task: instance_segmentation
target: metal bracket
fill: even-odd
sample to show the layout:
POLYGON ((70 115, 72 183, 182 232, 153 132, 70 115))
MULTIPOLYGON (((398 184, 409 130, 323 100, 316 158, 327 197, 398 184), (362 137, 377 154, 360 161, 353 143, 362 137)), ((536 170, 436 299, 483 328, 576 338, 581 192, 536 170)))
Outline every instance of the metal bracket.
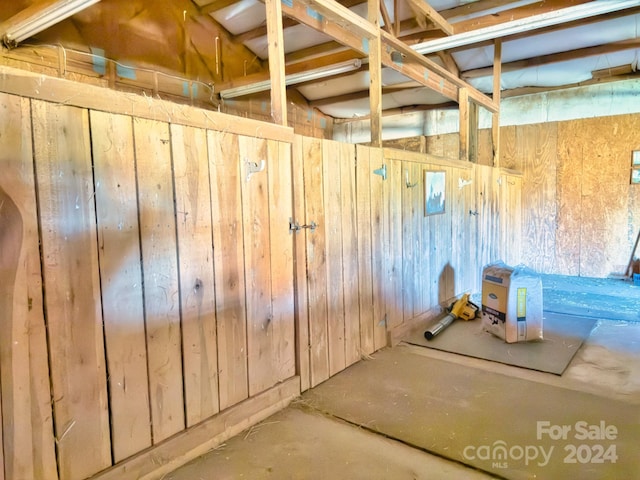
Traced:
POLYGON ((383 180, 386 180, 387 176, 387 173, 386 164, 383 164, 382 167, 373 171, 374 174, 379 175, 383 177, 383 180))
POLYGON ((263 171, 265 167, 265 160, 261 160, 260 163, 254 162, 252 162, 247 159, 245 159, 246 166, 247 172, 246 181, 249 182, 250 178, 253 174, 258 173, 263 171))
POLYGON ((314 221, 311 221, 309 225, 300 225, 297 221, 293 221, 292 217, 289 220, 289 232, 291 233, 296 232, 294 233, 298 233, 303 229, 310 229, 313 233, 319 225, 314 221))

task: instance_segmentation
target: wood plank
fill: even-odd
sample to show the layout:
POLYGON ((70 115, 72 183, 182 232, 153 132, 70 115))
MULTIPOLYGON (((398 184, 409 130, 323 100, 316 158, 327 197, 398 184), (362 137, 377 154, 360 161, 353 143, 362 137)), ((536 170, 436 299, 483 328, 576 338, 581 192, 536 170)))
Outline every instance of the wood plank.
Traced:
POLYGON ((384 158, 381 149, 369 149, 370 159, 369 170, 371 209, 371 237, 373 293, 374 339, 374 351, 387 346, 387 335, 388 311, 386 294, 388 283, 385 258, 388 252, 389 238, 388 213, 385 207, 384 184, 387 180, 372 172, 382 167, 388 161, 384 158))
POLYGON ((180 297, 182 321, 182 343, 186 422, 187 428, 219 412, 217 349, 217 336, 213 245, 211 201, 206 130, 171 124, 171 134, 177 219, 177 234, 179 257, 180 297))
POLYGON ((346 367, 360 360, 360 330, 358 266, 358 249, 356 207, 356 159, 355 146, 348 144, 340 144, 341 209, 341 217, 344 296, 345 334, 345 357, 346 367))
MULTIPOLYGON (((368 54, 369 66, 369 100, 370 110, 371 146, 378 147, 382 146, 382 64, 381 39, 379 34, 369 42, 369 50, 368 54)), ((367 5, 367 20, 378 29, 380 28, 380 12, 386 12, 386 7, 383 1, 379 0, 368 0, 367 5)), ((388 13, 384 23, 388 28, 388 13)))
POLYGON ((57 479, 57 473, 54 445, 48 358, 43 308, 38 226, 33 159, 30 100, 0 93, 0 136, 3 146, 0 152, 0 190, 4 190, 4 206, 0 210, 0 222, 6 239, 13 235, 20 236, 13 248, 19 247, 18 252, 10 252, 12 243, 3 239, 1 278, 5 279, 0 287, 0 311, 4 312, 0 319, 0 330, 4 332, 0 339, 0 379, 3 414, 0 415, 0 438, 5 439, 1 455, 5 462, 0 461, 0 478, 6 473, 7 478, 57 479), (7 210, 10 203, 16 206, 20 222, 7 222, 7 210), (8 262, 14 265, 11 276, 6 271, 8 262))
POLYGON ((385 183, 383 192, 388 226, 388 241, 382 253, 386 256, 387 282, 385 287, 387 298, 387 309, 388 315, 387 328, 394 328, 403 322, 403 286, 402 257, 403 253, 402 222, 402 188, 404 184, 402 176, 402 161, 387 159, 387 179, 385 183))
POLYGON ((324 236, 328 235, 325 222, 323 178, 323 166, 322 141, 318 139, 305 137, 303 141, 304 175, 304 184, 306 201, 304 222, 308 225, 313 221, 319 226, 315 231, 305 230, 306 242, 309 314, 310 348, 311 352, 310 363, 310 378, 312 387, 329 378, 329 348, 328 329, 327 256, 324 236))
MULTIPOLYGON (((305 235, 299 232, 291 233, 294 238, 294 253, 295 287, 294 305, 296 310, 296 344, 297 374, 300 378, 302 393, 310 388, 310 361, 309 312, 306 258, 306 244, 305 235)), ((293 210, 292 221, 297 222, 305 217, 305 197, 303 164, 304 160, 303 151, 303 136, 296 135, 292 148, 292 174, 293 196, 293 210)))
POLYGON ((32 107, 34 147, 42 240, 42 257, 50 357, 52 394, 59 472, 61 480, 83 479, 111 465, 110 433, 108 416, 105 359, 101 307, 93 181, 90 146, 88 114, 86 110, 34 101, 32 107))
POLYGON ((431 302, 431 289, 433 273, 430 264, 431 246, 429 228, 430 225, 428 220, 425 216, 425 179, 424 172, 425 168, 422 164, 413 163, 418 168, 413 175, 417 175, 417 179, 411 181, 419 183, 419 192, 415 193, 420 197, 416 202, 420 205, 416 212, 416 221, 418 226, 416 230, 417 249, 415 275, 415 280, 417 287, 416 296, 414 300, 414 315, 423 315, 435 306, 431 302))
POLYGON ((403 294, 403 322, 409 320, 414 317, 414 313, 417 295, 415 277, 416 263, 415 258, 419 254, 416 244, 419 238, 419 225, 415 220, 416 210, 418 210, 421 214, 423 210, 420 199, 416 199, 416 192, 422 184, 415 178, 414 169, 415 164, 411 162, 402 162, 402 206, 400 210, 401 220, 403 252, 402 256, 403 294), (415 186, 408 188, 407 184, 415 186))
POLYGON ((470 109, 468 91, 466 88, 460 88, 458 101, 459 103, 459 159, 465 161, 469 161, 470 141, 470 109))
POLYGON ((372 173, 370 162, 370 148, 360 145, 356 145, 356 223, 358 275, 358 286, 360 337, 361 355, 369 355, 375 350, 374 343, 373 280, 372 265, 372 235, 371 228, 372 222, 371 199, 371 189, 370 184, 372 173))
POLYGON ((497 38, 494 42, 493 77, 493 101, 498 107, 497 111, 492 113, 492 142, 494 155, 493 156, 493 166, 497 167, 501 167, 500 156, 500 109, 502 65, 502 41, 497 38))
POLYGON ((136 165, 138 186, 139 214, 143 266, 146 335, 147 341, 149 381, 153 443, 156 444, 185 428, 182 372, 181 341, 176 231, 169 125, 165 123, 135 117, 134 122, 136 165))
POLYGON ((208 143, 210 167, 216 299, 220 409, 223 410, 245 399, 248 395, 246 306, 245 289, 243 228, 242 220, 241 177, 238 137, 231 133, 208 131, 208 143))
POLYGON ((150 120, 161 120, 172 123, 234 133, 290 142, 293 142, 293 128, 286 127, 256 120, 229 115, 211 110, 206 110, 131 93, 125 93, 105 88, 80 83, 4 66, 0 66, 0 91, 25 97, 108 112, 129 115, 150 120), (47 88, 41 88, 43 80, 47 82, 47 88))
POLYGON ((467 292, 476 292, 476 277, 480 277, 480 270, 476 264, 477 259, 475 254, 476 248, 476 221, 474 213, 476 209, 475 202, 475 191, 473 171, 464 169, 452 169, 452 176, 450 186, 449 204, 451 208, 451 238, 452 266, 455 273, 454 284, 454 296, 467 292))
POLYGON ((418 0, 408 0, 409 5, 416 14, 421 14, 429 20, 439 29, 447 35, 451 35, 454 34, 454 28, 443 16, 439 14, 437 10, 432 7, 426 2, 418 0))
POLYGON ((272 364, 274 360, 274 354, 272 341, 273 331, 273 314, 271 302, 271 253, 269 237, 269 211, 268 172, 271 167, 268 162, 267 141, 249 137, 239 137, 239 145, 241 177, 244 244, 245 274, 246 283, 247 343, 249 389, 250 397, 274 385, 272 364), (249 169, 250 163, 262 165, 265 170, 251 174, 249 169))
POLYGON ((271 374, 271 381, 275 384, 293 376, 296 372, 294 286, 294 260, 293 237, 289 231, 289 218, 293 216, 292 155, 292 147, 289 143, 268 141, 267 171, 269 196, 269 224, 271 252, 270 264, 272 317, 271 325, 272 333, 270 346, 272 355, 271 374))
POLYGON ((221 445, 225 441, 267 418, 285 407, 299 395, 299 377, 293 377, 262 393, 228 409, 213 417, 178 434, 157 446, 113 467, 106 471, 91 478, 90 480, 156 480, 162 478, 179 467, 221 445))
POLYGON ((342 237, 340 164, 342 160, 340 156, 340 145, 336 142, 328 140, 322 141, 323 185, 324 191, 326 259, 327 280, 329 367, 329 374, 333 375, 344 369, 346 365, 345 354, 345 326, 344 291, 342 237))
POLYGON ((287 127, 287 101, 285 79, 284 42, 283 34, 282 3, 278 0, 265 0, 268 47, 268 58, 271 87, 270 93, 271 105, 271 113, 274 123, 287 127))
POLYGON ((451 198, 451 184, 452 168, 429 167, 430 170, 444 171, 446 176, 445 205, 445 213, 428 216, 430 243, 431 298, 430 303, 432 308, 438 305, 444 306, 454 297, 455 272, 451 264, 451 198))
POLYGON ((134 157, 133 125, 131 117, 92 111, 90 115, 96 191, 96 206, 105 339, 109 377, 109 403, 111 414, 111 436, 114 461, 118 462, 150 446, 151 438, 142 277, 138 211, 134 200, 137 196, 134 157))

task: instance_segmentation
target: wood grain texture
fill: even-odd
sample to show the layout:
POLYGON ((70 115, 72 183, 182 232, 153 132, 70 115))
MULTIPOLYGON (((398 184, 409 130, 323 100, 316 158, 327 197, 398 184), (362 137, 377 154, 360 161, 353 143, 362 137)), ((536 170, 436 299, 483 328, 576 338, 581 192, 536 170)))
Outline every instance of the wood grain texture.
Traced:
POLYGON ((109 379, 109 403, 111 414, 111 430, 112 448, 115 462, 121 461, 151 445, 151 438, 142 274, 137 205, 134 200, 136 196, 136 182, 134 156, 133 127, 131 117, 90 111, 96 194, 96 208, 105 341, 109 379))
POLYGON ((243 234, 240 159, 237 136, 229 133, 209 131, 208 138, 211 184, 213 237, 216 293, 216 304, 220 406, 222 410, 243 400, 248 397, 247 356, 247 336, 243 234))
POLYGON ((185 428, 183 390, 180 315, 176 229, 169 126, 165 123, 136 118, 134 122, 135 147, 143 273, 145 293, 145 315, 153 444, 156 444, 185 428))
POLYGON ((0 469, 9 478, 57 479, 54 443, 47 345, 43 306, 38 227, 32 147, 30 101, 0 93, 0 135, 3 147, 0 151, 0 190, 4 190, 5 199, 0 209, 1 239, 3 263, 2 302, 0 321, 3 334, 0 338, 0 379, 3 415, 0 424, 4 441, 3 455, 5 468, 0 469), (18 211, 13 221, 7 221, 7 208, 12 202, 18 211), (6 270, 8 263, 15 263, 12 282, 6 270), (9 240, 13 235, 20 236, 20 242, 9 240))
POLYGON ((176 203, 178 248, 179 254, 180 298, 182 321, 182 344, 186 421, 187 428, 219 412, 217 349, 217 336, 213 244, 211 203, 207 135, 205 130, 171 124, 171 139, 176 203))
POLYGON ((292 153, 290 144, 283 142, 269 141, 267 154, 269 198, 270 263, 272 319, 271 324, 271 335, 272 363, 268 378, 271 386, 295 375, 296 367, 295 363, 294 282, 294 261, 293 238, 289 230, 289 218, 293 216, 292 193, 292 153))
POLYGON ((371 190, 370 183, 372 175, 372 169, 370 163, 370 148, 358 145, 356 149, 356 225, 357 247, 359 316, 360 330, 360 346, 362 354, 368 355, 374 352, 374 348, 373 276, 372 269, 372 240, 371 225, 372 221, 371 200, 371 190))
POLYGON ((455 273, 454 278, 454 295, 460 295, 466 291, 475 292, 478 285, 476 280, 480 275, 476 261, 477 237, 477 227, 475 215, 476 207, 475 189, 473 171, 454 168, 451 172, 449 203, 451 214, 451 249, 452 253, 451 264, 455 273))
POLYGON ((388 242, 383 255, 385 255, 387 272, 385 291, 387 298, 388 328, 393 328, 403 322, 403 308, 402 257, 403 253, 402 232, 402 189, 404 184, 402 176, 402 161, 387 159, 387 179, 384 184, 383 194, 386 211, 386 217, 388 221, 388 242))
MULTIPOLYGON (((296 314, 296 345, 297 373, 300 379, 302 393, 310 388, 310 337, 307 276, 306 243, 305 235, 298 232, 292 232, 294 244, 294 252, 295 288, 294 303, 296 314)), ((293 195, 293 214, 291 220, 296 223, 305 218, 305 200, 303 164, 304 160, 303 151, 304 136, 296 135, 292 148, 292 173, 293 195)))
POLYGON ((304 184, 306 200, 304 223, 308 225, 314 220, 319 226, 315 231, 305 230, 306 239, 309 319, 310 347, 311 354, 310 371, 311 386, 315 386, 329 378, 329 346, 327 318, 328 314, 327 273, 327 258, 325 242, 326 228, 324 206, 322 142, 317 139, 305 138, 303 144, 304 172, 304 184))
POLYGON ((340 154, 340 146, 337 142, 326 140, 322 142, 322 164, 323 192, 325 216, 324 227, 326 255, 327 279, 327 300, 328 310, 327 314, 329 359, 329 372, 332 376, 346 367, 345 353, 345 325, 343 260, 342 241, 341 196, 340 165, 342 160, 340 154))
POLYGON ((360 335, 359 304, 358 259, 357 244, 356 195, 355 146, 347 144, 340 144, 341 207, 343 275, 345 326, 345 360, 347 367, 360 359, 360 335))
POLYGON ((272 386, 272 378, 274 355, 272 339, 273 335, 273 314, 271 300, 271 247, 269 237, 269 210, 268 173, 271 167, 267 163, 267 144, 265 140, 248 137, 239 137, 240 166, 242 175, 241 183, 243 216, 242 220, 244 239, 244 262, 246 285, 247 337, 249 397, 272 386), (260 164, 264 161, 264 170, 251 174, 249 168, 250 163, 260 164))
POLYGON ((83 479, 111 465, 111 457, 104 347, 102 321, 94 197, 89 131, 88 112, 75 107, 59 106, 35 100, 32 104, 34 146, 42 239, 43 273, 46 295, 45 302, 49 338, 51 378, 60 480, 78 480, 83 479))
POLYGON ((373 287, 374 351, 383 348, 387 343, 388 309, 386 292, 388 287, 387 268, 385 257, 389 249, 389 227, 388 208, 385 208, 384 185, 385 180, 372 172, 382 167, 386 161, 381 150, 377 149, 370 149, 370 176, 371 230, 372 271, 373 287))

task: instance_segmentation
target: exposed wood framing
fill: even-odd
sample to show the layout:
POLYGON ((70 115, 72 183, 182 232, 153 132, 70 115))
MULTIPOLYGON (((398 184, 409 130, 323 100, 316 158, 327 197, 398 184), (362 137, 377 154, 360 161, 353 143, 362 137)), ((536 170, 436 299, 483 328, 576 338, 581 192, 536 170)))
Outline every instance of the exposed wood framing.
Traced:
MULTIPOLYGON (((500 103, 501 87, 501 75, 502 67, 501 63, 502 53, 502 40, 495 40, 494 47, 493 86, 493 102, 499 107, 500 103)), ((493 155, 493 165, 499 168, 500 164, 500 112, 499 108, 492 113, 492 133, 493 155)))
POLYGON ((421 0, 408 0, 408 3, 412 8, 416 12, 423 15, 432 22, 441 30, 448 35, 452 35, 454 32, 454 27, 441 15, 425 1, 421 0))
POLYGON ((287 125, 286 91, 285 78, 284 53, 284 46, 281 3, 280 0, 265 0, 267 28, 268 32, 268 52, 269 68, 271 84, 271 113, 274 123, 285 126, 287 125))
POLYGON ((459 97, 458 101, 459 105, 459 156, 460 160, 468 161, 469 159, 470 126, 469 118, 469 101, 468 90, 465 88, 459 88, 459 97))
MULTIPOLYGON (((374 39, 369 41, 369 73, 370 79, 369 92, 371 123, 371 145, 375 147, 382 147, 382 90, 381 83, 382 69, 381 46, 381 39, 379 34, 374 39)), ((380 0, 368 0, 368 18, 371 23, 377 27, 379 33, 379 13, 384 3, 380 0)))

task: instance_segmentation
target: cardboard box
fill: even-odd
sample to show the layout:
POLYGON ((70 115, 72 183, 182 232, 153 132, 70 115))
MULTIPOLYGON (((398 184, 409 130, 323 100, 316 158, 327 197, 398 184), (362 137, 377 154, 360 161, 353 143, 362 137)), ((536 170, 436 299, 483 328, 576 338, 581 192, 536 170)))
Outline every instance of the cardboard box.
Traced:
POLYGON ((543 313, 542 282, 539 275, 523 266, 511 267, 501 262, 488 265, 483 269, 482 282, 482 321, 484 329, 509 343, 523 342, 543 339, 543 313))

